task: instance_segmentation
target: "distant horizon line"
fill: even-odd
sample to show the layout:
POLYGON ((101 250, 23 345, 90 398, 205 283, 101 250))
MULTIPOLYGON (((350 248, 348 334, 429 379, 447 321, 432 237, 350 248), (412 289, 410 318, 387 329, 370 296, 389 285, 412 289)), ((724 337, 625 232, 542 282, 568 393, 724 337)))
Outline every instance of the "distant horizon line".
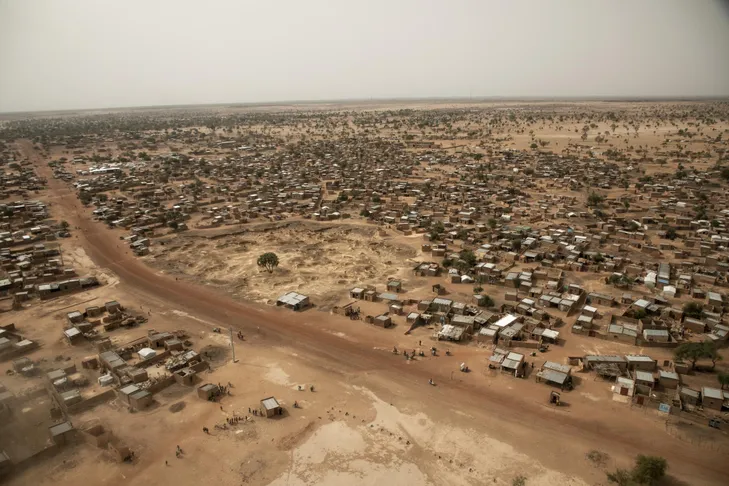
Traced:
POLYGON ((189 103, 185 104, 154 105, 116 106, 93 108, 79 108, 11 111, 0 112, 0 115, 30 115, 62 113, 133 110, 147 109, 151 110, 191 108, 196 107, 257 107, 289 105, 306 105, 346 103, 365 103, 400 102, 412 103, 421 102, 458 102, 477 103, 486 101, 511 102, 578 102, 583 101, 602 102, 658 102, 729 101, 729 95, 707 95, 703 96, 558 96, 485 96, 421 97, 405 98, 401 97, 321 99, 315 100, 292 100, 248 102, 189 103))

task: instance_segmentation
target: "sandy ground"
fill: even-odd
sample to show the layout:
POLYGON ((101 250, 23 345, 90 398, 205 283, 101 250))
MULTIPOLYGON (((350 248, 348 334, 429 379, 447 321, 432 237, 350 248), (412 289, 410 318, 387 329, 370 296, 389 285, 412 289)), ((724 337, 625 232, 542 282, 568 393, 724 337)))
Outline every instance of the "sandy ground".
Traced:
POLYGON ((183 233, 168 240, 146 259, 151 265, 173 274, 200 279, 209 284, 227 289, 235 296, 263 303, 288 291, 295 291, 311 296, 318 306, 326 306, 340 299, 343 287, 371 284, 385 285, 388 277, 398 278, 407 272, 403 264, 418 254, 414 244, 410 246, 379 236, 377 228, 366 224, 332 224, 303 221, 263 226, 240 235, 222 237, 214 239, 183 233), (257 260, 260 254, 268 251, 276 253, 280 260, 279 267, 270 273, 257 267, 257 260))

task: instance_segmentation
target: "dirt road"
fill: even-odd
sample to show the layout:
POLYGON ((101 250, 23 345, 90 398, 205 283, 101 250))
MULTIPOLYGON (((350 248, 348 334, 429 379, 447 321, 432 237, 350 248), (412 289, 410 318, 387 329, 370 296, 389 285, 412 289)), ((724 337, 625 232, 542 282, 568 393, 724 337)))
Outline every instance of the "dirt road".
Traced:
POLYGON ((18 144, 20 149, 35 165, 39 174, 47 178, 53 215, 69 221, 79 242, 96 265, 114 272, 127 289, 160 302, 162 306, 186 312, 200 319, 243 330, 247 334, 255 333, 259 327, 264 335, 260 343, 289 347, 321 369, 344 376, 355 375, 361 380, 369 380, 368 385, 395 396, 406 396, 425 407, 450 408, 465 412, 475 418, 473 427, 484 427, 489 433, 553 468, 575 476, 584 474, 583 454, 592 449, 606 451, 616 458, 627 459, 639 453, 660 455, 668 459, 672 472, 691 484, 725 484, 729 468, 718 452, 697 449, 670 437, 655 422, 635 413, 615 414, 598 406, 588 414, 554 413, 542 403, 548 391, 532 396, 517 382, 512 389, 448 379, 452 371, 428 362, 418 366, 406 366, 404 360, 375 348, 383 344, 370 339, 345 340, 304 321, 326 321, 332 317, 314 310, 300 315, 234 301, 209 289, 156 272, 134 257, 112 232, 90 218, 90 210, 82 206, 69 186, 53 177, 51 170, 27 140, 18 144), (426 383, 431 376, 440 384, 430 388, 426 383))

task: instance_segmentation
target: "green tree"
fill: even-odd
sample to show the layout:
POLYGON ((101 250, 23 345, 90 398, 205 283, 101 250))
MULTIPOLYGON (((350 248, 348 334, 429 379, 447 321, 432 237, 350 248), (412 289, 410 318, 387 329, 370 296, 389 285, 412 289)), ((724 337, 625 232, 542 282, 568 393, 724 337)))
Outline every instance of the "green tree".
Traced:
POLYGON ((430 237, 431 240, 435 240, 439 238, 445 230, 445 228, 444 224, 440 221, 436 221, 432 226, 431 230, 430 237))
POLYGON ((700 318, 702 314, 703 307, 700 303, 694 302, 689 302, 684 305, 683 310, 684 314, 689 317, 696 318, 700 318))
POLYGON ((633 481, 631 471, 624 469, 617 469, 616 471, 607 473, 607 478, 609 482, 617 484, 619 486, 639 486, 636 482, 633 481))
POLYGON ((672 240, 674 240, 678 237, 676 229, 672 227, 669 227, 666 231, 666 238, 672 240))
POLYGON ((617 469, 616 471, 607 473, 607 478, 609 482, 617 484, 619 486, 655 486, 664 478, 668 467, 666 460, 663 457, 638 455, 634 466, 631 470, 623 469, 617 469))
POLYGON ((718 380, 720 384, 722 389, 729 387, 729 372, 723 372, 718 374, 717 379, 718 380))
POLYGON ((634 481, 641 485, 654 486, 665 476, 667 468, 667 462, 663 457, 638 455, 635 466, 632 472, 632 476, 634 481))
POLYGON ((695 368, 696 362, 706 356, 706 352, 703 343, 683 343, 674 350, 674 357, 680 361, 689 361, 691 364, 691 369, 695 368))
POLYGON ((460 259, 467 263, 469 267, 469 268, 474 266, 476 264, 477 260, 475 254, 470 250, 462 250, 459 255, 460 259))
POLYGON ((704 357, 712 361, 712 370, 714 370, 716 365, 716 361, 720 361, 724 358, 719 354, 717 347, 715 343, 711 341, 705 341, 703 344, 704 357))
POLYGON ((495 304, 493 298, 487 295, 484 295, 483 298, 482 303, 484 307, 490 308, 494 306, 495 304))
POLYGON ((489 218, 487 224, 488 222, 489 227, 493 229, 494 228, 497 226, 498 222, 496 219, 492 218, 489 218))
POLYGON ((271 274, 275 268, 279 265, 279 260, 276 254, 271 252, 267 252, 259 256, 257 263, 258 266, 266 269, 271 274))
POLYGON ((597 206, 601 204, 604 200, 604 197, 594 192, 591 192, 587 198, 587 202, 589 206, 597 206))

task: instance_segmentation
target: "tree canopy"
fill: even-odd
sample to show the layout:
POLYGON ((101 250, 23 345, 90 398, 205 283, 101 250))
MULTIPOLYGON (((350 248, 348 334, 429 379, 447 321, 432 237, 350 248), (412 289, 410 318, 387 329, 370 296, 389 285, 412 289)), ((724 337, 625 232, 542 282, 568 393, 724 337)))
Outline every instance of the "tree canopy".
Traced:
POLYGON ((587 199, 588 206, 598 206, 604 201, 604 197, 594 192, 590 193, 587 199))
POLYGON ((613 472, 607 473, 607 478, 609 482, 617 484, 620 486, 653 486, 658 484, 665 476, 668 467, 667 462, 663 457, 638 455, 634 466, 631 470, 619 469, 613 472))
POLYGON ((729 372, 725 372, 723 373, 719 373, 717 376, 717 380, 718 380, 723 390, 725 387, 729 387, 729 372))
POLYGON ((276 254, 272 252, 268 252, 259 256, 257 263, 258 266, 266 269, 271 274, 275 268, 279 265, 279 260, 276 254))
POLYGON ((674 355, 677 360, 681 360, 690 361, 692 369, 695 368, 696 362, 702 359, 708 359, 712 361, 712 370, 715 366, 716 362, 722 359, 718 352, 716 345, 710 341, 698 343, 683 343, 674 350, 674 355))
POLYGON ((703 306, 696 302, 689 302, 684 305, 683 310, 684 314, 689 317, 696 318, 700 318, 703 310, 703 306))

